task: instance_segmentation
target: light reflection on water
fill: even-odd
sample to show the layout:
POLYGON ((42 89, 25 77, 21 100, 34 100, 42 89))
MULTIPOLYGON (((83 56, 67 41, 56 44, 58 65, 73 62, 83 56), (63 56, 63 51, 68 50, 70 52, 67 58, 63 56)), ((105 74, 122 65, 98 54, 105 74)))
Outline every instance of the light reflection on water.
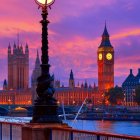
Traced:
MULTIPOLYGON (((94 131, 103 132, 111 133, 120 134, 132 135, 136 136, 140 136, 140 122, 134 122, 128 121, 130 122, 124 121, 125 122, 121 121, 93 121, 83 120, 79 120, 75 122, 73 126, 74 128, 84 130, 94 131)), ((72 121, 65 121, 70 125, 72 125, 72 121)))

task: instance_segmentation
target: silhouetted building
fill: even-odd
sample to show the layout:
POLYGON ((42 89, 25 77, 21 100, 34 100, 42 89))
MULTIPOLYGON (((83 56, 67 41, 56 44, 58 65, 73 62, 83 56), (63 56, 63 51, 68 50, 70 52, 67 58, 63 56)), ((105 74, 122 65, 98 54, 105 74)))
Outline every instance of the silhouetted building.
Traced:
POLYGON ((3 90, 7 90, 8 89, 8 85, 6 80, 5 78, 3 85, 3 90))
POLYGON ((32 73, 31 78, 31 87, 36 87, 37 85, 37 78, 41 75, 41 71, 40 62, 38 51, 37 52, 36 61, 35 62, 35 66, 32 73))
POLYGON ((84 88, 88 88, 87 80, 86 82, 85 80, 84 88))
POLYGON ((23 49, 22 44, 21 46, 17 45, 16 46, 15 42, 12 49, 10 44, 9 43, 8 50, 8 84, 6 80, 4 80, 3 88, 4 89, 0 91, 0 104, 17 105, 31 105, 32 103, 31 98, 32 100, 32 92, 30 88, 29 87, 29 51, 28 46, 26 43, 25 50, 24 52, 23 49))
MULTIPOLYGON (((29 75, 29 51, 28 46, 26 43, 25 52, 23 51, 23 47, 15 44, 14 45, 13 49, 11 49, 11 45, 9 43, 8 52, 8 85, 6 80, 4 80, 3 88, 4 89, 0 91, 0 104, 17 105, 32 105, 32 104, 37 97, 36 89, 37 85, 37 79, 40 75, 41 73, 40 60, 39 55, 37 50, 37 56, 35 62, 35 66, 32 73, 31 78, 31 88, 28 87, 29 83, 28 77, 29 75)), ((99 104, 99 96, 98 92, 97 87, 91 88, 93 87, 86 82, 80 86, 78 83, 78 87, 75 87, 75 81, 73 71, 71 70, 69 78, 69 86, 64 88, 64 84, 61 88, 60 85, 60 80, 54 80, 54 86, 56 91, 54 95, 59 102, 62 103, 64 102, 65 105, 81 105, 86 98, 90 100, 95 104, 99 104)))
POLYGON ((8 52, 8 89, 27 89, 29 85, 29 53, 28 46, 26 43, 25 49, 25 53, 23 50, 22 44, 21 46, 14 44, 13 49, 11 49, 11 45, 9 43, 8 52))
POLYGON ((97 56, 98 68, 98 89, 100 93, 104 93, 104 92, 109 90, 110 88, 114 87, 114 51, 113 47, 110 42, 108 30, 107 32, 106 24, 104 30, 102 37, 102 40, 100 46, 98 48, 97 54, 98 58, 97 56))
POLYGON ((31 83, 32 97, 32 103, 34 103, 34 101, 37 97, 36 89, 37 87, 37 79, 41 74, 41 70, 40 63, 39 54, 37 50, 37 54, 35 62, 35 66, 32 73, 31 78, 31 83))
POLYGON ((135 77, 133 74, 133 73, 132 69, 130 69, 130 73, 123 83, 122 86, 124 92, 125 98, 125 105, 128 106, 132 106, 136 105, 135 99, 134 98, 135 92, 135 88, 140 85, 140 69, 138 69, 138 73, 135 77))
POLYGON ((73 72, 71 69, 69 81, 69 86, 70 88, 74 88, 75 86, 75 82, 73 72))
POLYGON ((83 82, 81 85, 81 88, 84 88, 83 82))

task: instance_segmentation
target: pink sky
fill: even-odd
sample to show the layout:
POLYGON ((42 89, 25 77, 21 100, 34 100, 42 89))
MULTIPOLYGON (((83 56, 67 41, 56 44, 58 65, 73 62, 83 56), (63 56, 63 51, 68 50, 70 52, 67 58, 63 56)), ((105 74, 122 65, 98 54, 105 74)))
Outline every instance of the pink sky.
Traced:
MULTIPOLYGON (((49 26, 49 50, 51 69, 51 73, 55 74, 56 79, 60 79, 66 86, 68 83, 68 81, 70 70, 73 69, 74 75, 76 82, 80 81, 80 83, 86 81, 92 85, 95 81, 97 84, 97 49, 100 44, 102 32, 103 32, 105 20, 107 21, 107 27, 111 37, 111 42, 114 47, 115 51, 115 84, 121 85, 121 84, 125 79, 129 72, 130 68, 134 69, 134 74, 137 75, 137 69, 140 68, 140 18, 138 13, 140 12, 139 8, 140 2, 139 0, 104 0, 100 1, 96 0, 80 0, 74 1, 60 0, 56 0, 50 11, 49 9, 49 20, 52 22, 49 26)), ((28 43, 30 50, 30 75, 33 69, 36 56, 36 50, 39 49, 40 51, 41 41, 41 25, 38 23, 41 19, 41 12, 33 0, 26 0, 22 1, 16 0, 10 0, 7 5, 6 0, 1 0, 0 11, 0 50, 0 67, 1 65, 0 74, 0 78, 1 84, 6 77, 7 79, 7 49, 9 42, 13 45, 14 41, 17 42, 17 33, 20 32, 20 43, 24 45, 28 43)))

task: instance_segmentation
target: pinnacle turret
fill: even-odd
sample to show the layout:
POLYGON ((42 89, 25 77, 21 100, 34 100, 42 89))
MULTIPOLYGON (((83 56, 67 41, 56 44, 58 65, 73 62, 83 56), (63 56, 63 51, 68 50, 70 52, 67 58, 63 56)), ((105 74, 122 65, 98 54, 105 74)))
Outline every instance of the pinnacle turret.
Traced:
POLYGON ((35 69, 38 68, 40 68, 40 62, 38 50, 37 51, 37 55, 35 63, 35 69))
POLYGON ((74 88, 75 86, 75 82, 73 72, 71 69, 69 80, 69 86, 70 88, 74 88))
POLYGON ((8 54, 11 54, 11 46, 9 42, 8 50, 8 54))
POLYGON ((29 53, 28 44, 26 42, 25 50, 25 54, 28 54, 29 53))
POLYGON ((16 50, 16 45, 14 41, 14 47, 16 50))
POLYGON ((74 80, 73 71, 71 70, 70 74, 70 78, 68 79, 73 80, 74 80))
POLYGON ((37 78, 41 75, 41 71, 40 62, 38 50, 37 49, 37 54, 35 63, 35 67, 32 74, 31 79, 31 83, 32 87, 36 86, 37 84, 37 78))
POLYGON ((8 86, 6 79, 5 78, 3 85, 3 90, 7 90, 8 86))
POLYGON ((84 88, 88 88, 87 80, 86 82, 85 80, 84 88))

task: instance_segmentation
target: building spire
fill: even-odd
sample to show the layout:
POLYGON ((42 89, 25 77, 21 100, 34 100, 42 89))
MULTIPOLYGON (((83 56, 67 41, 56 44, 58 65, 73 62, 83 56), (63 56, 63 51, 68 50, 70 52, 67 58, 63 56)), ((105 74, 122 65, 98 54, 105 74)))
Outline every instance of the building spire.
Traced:
POLYGON ((6 79, 5 78, 3 85, 3 90, 7 90, 7 86, 8 87, 6 79))
POLYGON ((94 81, 94 90, 96 87, 96 83, 94 81))
POLYGON ((35 63, 35 68, 40 68, 40 62, 38 50, 37 51, 37 55, 35 63))
POLYGON ((71 68, 70 76, 70 80, 74 80, 73 72, 71 68))
POLYGON ((133 75, 133 71, 134 70, 130 69, 130 75, 133 75))
POLYGON ((9 45, 8 48, 10 48, 11 50, 11 46, 9 41, 9 45))
POLYGON ((39 58, 39 54, 37 49, 37 58, 39 58))
POLYGON ((14 40, 14 48, 16 48, 16 44, 14 40))
POLYGON ((71 70, 69 80, 69 86, 70 88, 74 88, 75 86, 75 82, 73 72, 71 68, 71 70))
POLYGON ((105 20, 105 25, 104 30, 102 35, 102 39, 101 43, 99 47, 112 47, 111 42, 110 44, 109 34, 107 28, 106 22, 105 20))
POLYGON ((139 67, 137 77, 139 75, 140 77, 140 69, 139 67))
POLYGON ((25 54, 29 54, 29 51, 27 41, 26 43, 25 50, 25 54))
POLYGON ((17 45, 19 48, 19 31, 17 34, 17 45))
POLYGON ((8 50, 8 54, 11 54, 11 46, 9 42, 8 50))
POLYGON ((88 88, 87 80, 85 80, 84 88, 88 88))
POLYGON ((105 25, 103 35, 101 36, 106 36, 107 37, 108 36, 109 38, 109 32, 108 34, 106 22, 105 20, 105 25))

